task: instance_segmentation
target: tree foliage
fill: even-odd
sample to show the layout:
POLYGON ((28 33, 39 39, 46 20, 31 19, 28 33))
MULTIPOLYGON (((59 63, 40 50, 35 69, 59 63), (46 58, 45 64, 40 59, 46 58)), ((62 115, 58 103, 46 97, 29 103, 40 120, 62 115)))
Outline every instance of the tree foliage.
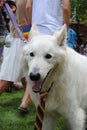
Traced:
POLYGON ((87 25, 87 0, 70 0, 71 10, 71 18, 72 22, 79 22, 84 24, 87 25))

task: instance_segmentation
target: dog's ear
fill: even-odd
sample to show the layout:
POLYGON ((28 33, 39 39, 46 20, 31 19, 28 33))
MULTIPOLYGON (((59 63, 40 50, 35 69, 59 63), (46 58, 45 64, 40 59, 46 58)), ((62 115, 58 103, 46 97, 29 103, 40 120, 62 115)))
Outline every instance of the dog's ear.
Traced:
POLYGON ((39 32, 37 27, 34 23, 31 28, 30 34, 29 35, 29 39, 31 39, 33 37, 40 34, 39 33, 39 32))
POLYGON ((66 44, 67 36, 67 28, 65 23, 59 32, 55 32, 54 36, 56 37, 57 42, 59 46, 62 46, 66 44))

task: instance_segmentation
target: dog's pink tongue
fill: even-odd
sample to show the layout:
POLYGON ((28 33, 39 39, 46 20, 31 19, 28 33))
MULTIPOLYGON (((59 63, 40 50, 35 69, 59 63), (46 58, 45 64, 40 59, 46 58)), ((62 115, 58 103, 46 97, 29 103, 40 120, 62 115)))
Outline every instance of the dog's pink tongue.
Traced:
POLYGON ((32 87, 33 91, 36 92, 40 92, 41 88, 42 82, 40 82, 36 81, 38 82, 33 82, 32 87))

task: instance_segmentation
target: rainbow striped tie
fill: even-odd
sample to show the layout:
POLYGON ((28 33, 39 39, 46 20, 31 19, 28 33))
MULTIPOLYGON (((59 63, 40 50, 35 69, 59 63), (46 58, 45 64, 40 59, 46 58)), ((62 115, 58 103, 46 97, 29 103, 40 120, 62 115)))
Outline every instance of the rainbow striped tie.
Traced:
POLYGON ((46 93, 41 93, 40 96, 40 101, 37 108, 37 112, 35 124, 34 130, 42 130, 42 125, 44 117, 45 108, 45 104, 48 94, 48 92, 44 92, 46 93))
POLYGON ((27 41, 29 37, 29 33, 31 29, 31 25, 24 25, 26 26, 22 26, 22 31, 24 36, 27 41))

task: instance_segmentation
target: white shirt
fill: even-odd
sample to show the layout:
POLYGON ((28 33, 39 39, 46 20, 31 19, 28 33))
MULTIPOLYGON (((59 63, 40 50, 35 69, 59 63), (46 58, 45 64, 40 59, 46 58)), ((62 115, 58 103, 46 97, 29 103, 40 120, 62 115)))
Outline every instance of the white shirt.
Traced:
POLYGON ((33 0, 33 4, 32 19, 32 24, 36 24, 37 25, 40 32, 40 33, 44 34, 48 34, 50 35, 54 33, 54 31, 61 29, 61 27, 63 24, 62 8, 61 7, 61 0, 33 0))

